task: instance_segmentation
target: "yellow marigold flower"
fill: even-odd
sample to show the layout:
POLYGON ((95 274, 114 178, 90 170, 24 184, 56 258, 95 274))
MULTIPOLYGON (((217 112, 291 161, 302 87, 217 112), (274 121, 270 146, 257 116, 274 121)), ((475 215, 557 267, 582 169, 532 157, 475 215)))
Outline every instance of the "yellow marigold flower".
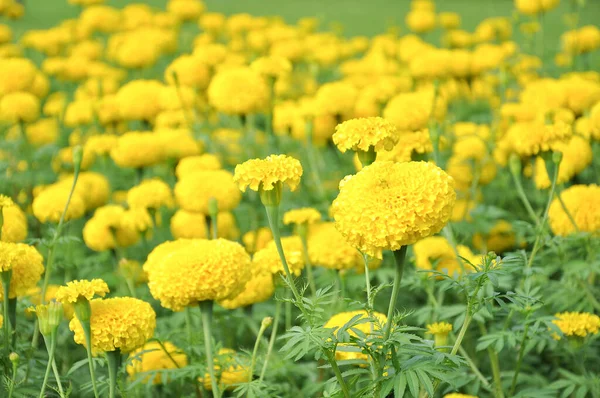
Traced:
POLYGON ((254 71, 267 78, 276 79, 274 78, 279 78, 291 72, 292 70, 292 65, 289 60, 280 56, 273 55, 269 56, 260 57, 253 61, 250 66, 254 71))
POLYGON ((434 29, 436 25, 436 16, 434 10, 418 9, 413 9, 407 14, 405 18, 405 22, 411 31, 418 33, 425 33, 430 31, 434 29))
MULTIPOLYGON (((578 135, 573 135, 567 143, 562 143, 556 144, 554 150, 562 153, 563 155, 558 171, 557 183, 562 184, 569 181, 576 175, 583 171, 586 167, 592 163, 593 157, 592 148, 588 140, 578 135)), ((550 188, 551 184, 544 160, 539 155, 536 159, 534 167, 534 180, 535 184, 538 189, 545 189, 550 188)))
MULTIPOLYGON (((34 198, 32 208, 34 216, 42 223, 49 222, 58 223, 62 214, 69 196, 70 190, 61 185, 56 185, 44 190, 34 198)), ((80 218, 84 215, 86 208, 84 199, 79 195, 74 192, 69 203, 64 219, 67 221, 80 218)))
POLYGON ((160 163, 164 158, 164 148, 161 141, 157 136, 149 132, 128 132, 120 137, 110 153, 111 157, 118 166, 123 167, 141 168, 151 166, 160 163))
POLYGON ((232 174, 225 170, 199 170, 184 176, 175 186, 174 192, 178 203, 184 210, 194 212, 205 214, 209 214, 209 210, 208 205, 211 198, 216 199, 219 211, 229 211, 235 208, 239 203, 241 199, 241 194, 237 188, 232 174))
POLYGON ((426 325, 426 328, 428 333, 433 335, 442 334, 446 334, 446 335, 451 332, 453 328, 451 324, 446 322, 437 322, 439 323, 435 323, 426 325))
MULTIPOLYGON (((552 321, 561 331, 566 337, 580 337, 582 338, 592 334, 597 334, 600 328, 600 317, 594 314, 589 313, 571 312, 564 312, 562 313, 558 313, 554 316, 558 319, 552 321)), ((557 335, 557 339, 561 339, 557 335)))
POLYGON ((224 14, 213 12, 208 12, 201 15, 198 24, 200 28, 204 30, 209 32, 216 33, 223 29, 225 25, 226 18, 224 14))
MULTIPOLYGON (((36 248, 25 244, 4 242, 0 241, 0 272, 12 270, 8 298, 20 297, 26 295, 28 291, 38 283, 44 270, 43 262, 43 258, 36 248)), ((0 289, 0 301, 5 300, 4 296, 3 289, 0 289)))
POLYGON ((122 258, 118 264, 118 269, 120 274, 127 280, 132 281, 137 284, 146 283, 147 281, 147 275, 138 261, 122 258))
POLYGON ((12 58, 10 59, 3 59, 2 64, 0 67, 0 76, 4 77, 0 80, 0 93, 4 94, 21 91, 29 91, 38 71, 36 66, 30 59, 24 58, 12 58))
POLYGON ((473 237, 473 246, 478 250, 484 250, 485 252, 492 251, 496 253, 502 253, 515 247, 516 243, 516 237, 511 223, 504 220, 499 220, 490 230, 487 234, 476 233, 473 237))
MULTIPOLYGON (((95 299, 90 301, 91 313, 90 325, 92 330, 91 339, 91 350, 94 355, 119 349, 122 353, 128 353, 144 345, 148 339, 152 337, 156 324, 156 315, 149 303, 138 299, 127 297, 105 299, 95 299)), ((77 344, 84 345, 85 341, 84 332, 78 317, 73 317, 69 324, 70 330, 74 332, 74 339, 77 344)))
POLYGON ((0 119, 9 122, 15 123, 20 122, 29 123, 38 119, 40 112, 40 101, 36 96, 28 92, 14 92, 4 95, 0 100, 0 119))
POLYGON ((98 135, 93 135, 87 138, 85 142, 84 147, 89 151, 93 153, 98 156, 106 155, 110 154, 112 149, 117 146, 118 136, 113 134, 102 134, 98 135))
POLYGON ((164 206, 167 207, 171 207, 174 201, 171 189, 168 184, 159 179, 155 178, 156 179, 144 180, 138 185, 130 189, 127 194, 127 203, 132 208, 158 209, 164 206))
POLYGON ((27 236, 28 231, 27 218, 24 212, 19 207, 15 205, 9 197, 0 194, 0 210, 3 222, 0 228, 0 240, 6 242, 19 242, 24 240, 27 236))
POLYGON ((139 239, 139 232, 131 222, 131 219, 127 221, 127 210, 120 206, 116 205, 107 205, 97 209, 92 218, 86 222, 82 232, 85 244, 91 249, 95 251, 102 251, 112 249, 118 247, 126 247, 135 244, 139 239))
MULTIPOLYGON (((179 239, 205 239, 212 237, 212 225, 207 228, 207 219, 205 214, 185 211, 180 209, 172 217, 170 223, 171 232, 174 238, 179 239), (208 229, 210 227, 211 236, 206 236, 208 229)), ((217 227, 218 237, 226 239, 234 240, 239 237, 239 232, 234 215, 229 212, 219 212, 217 216, 217 227)))
POLYGON ((159 128, 154 133, 155 138, 163 148, 165 158, 172 159, 179 159, 200 154, 203 150, 203 146, 202 142, 196 140, 193 135, 188 129, 184 128, 173 129, 169 128, 159 128))
POLYGON ((169 382, 169 378, 160 373, 161 370, 181 368, 187 366, 188 359, 186 354, 171 342, 165 341, 162 344, 156 341, 146 342, 145 345, 133 351, 129 355, 129 360, 126 369, 128 375, 132 378, 141 376, 144 384, 146 384, 151 381, 153 385, 162 384, 164 381, 169 382))
MULTIPOLYGON (((215 374, 218 379, 218 385, 224 387, 225 390, 232 390, 236 388, 238 384, 246 383, 249 379, 251 370, 247 364, 244 364, 239 356, 233 349, 221 348, 214 359, 215 367, 214 365, 215 374)), ((207 391, 212 391, 211 376, 207 373, 205 373, 204 377, 198 380, 203 383, 204 387, 207 391)))
POLYGON ((272 232, 269 227, 262 227, 255 231, 250 231, 244 234, 242 238, 242 241, 248 253, 253 254, 258 251, 266 247, 267 244, 273 240, 272 232))
POLYGON ((362 151, 366 152, 372 149, 377 152, 384 150, 391 150, 399 139, 396 126, 384 119, 379 117, 368 117, 348 120, 336 126, 335 132, 332 137, 334 143, 342 153, 350 149, 354 151, 362 151))
POLYGON ((285 225, 294 224, 313 224, 321 220, 321 215, 316 209, 312 208, 301 208, 287 211, 283 217, 283 221, 285 225))
POLYGON ((271 155, 264 159, 252 159, 236 166, 234 176, 234 180, 239 186, 244 193, 247 187, 255 191, 263 190, 268 191, 274 189, 277 185, 286 183, 293 192, 299 184, 303 172, 301 164, 297 159, 284 155, 271 155))
POLYGON ((454 12, 441 12, 438 16, 440 25, 445 29, 456 29, 460 26, 461 22, 461 18, 459 14, 454 12))
POLYGON ((161 109, 160 104, 160 99, 164 85, 157 81, 151 80, 133 80, 120 88, 116 95, 116 99, 120 112, 121 118, 125 120, 137 120, 152 121, 161 109))
POLYGON ((466 394, 456 393, 451 393, 449 394, 445 394, 443 398, 479 398, 476 396, 466 394))
MULTIPOLYGON (((421 270, 435 270, 439 272, 444 273, 451 277, 460 276, 463 272, 469 272, 473 271, 473 267, 466 261, 457 258, 456 254, 450 243, 444 237, 432 236, 421 240, 414 244, 413 248, 416 260, 416 267, 421 270)), ((459 256, 477 265, 475 256, 468 247, 458 244, 457 249, 459 256)))
POLYGON ((381 258, 381 250, 396 250, 440 231, 449 220, 456 197, 453 179, 435 165, 424 162, 395 163, 387 161, 377 161, 353 176, 348 176, 340 182, 340 193, 333 203, 331 212, 338 229, 350 244, 372 257, 381 258))
MULTIPOLYGON (((95 172, 86 171, 79 174, 74 192, 84 200, 86 212, 94 209, 107 203, 110 195, 110 187, 108 179, 102 174, 95 172)), ((66 190, 70 190, 72 185, 74 176, 72 175, 67 175, 54 185, 63 187, 66 190)))
POLYGON ((327 114, 340 116, 351 114, 354 109, 357 97, 358 97, 358 91, 352 84, 345 82, 335 82, 331 83, 326 83, 319 87, 315 97, 315 109, 317 109, 319 114, 327 114))
POLYGON ((435 97, 433 90, 423 90, 411 93, 401 93, 392 98, 387 104, 383 112, 383 117, 397 126, 398 130, 403 131, 414 131, 423 130, 427 127, 431 117, 440 118, 444 116, 446 112, 446 104, 441 96, 435 97))
POLYGON ((178 311, 189 305, 194 305, 201 301, 212 300, 221 300, 233 297, 240 293, 251 276, 250 258, 240 244, 222 239, 215 240, 191 240, 172 250, 170 254, 165 256, 150 266, 145 265, 144 269, 148 272, 148 285, 153 296, 160 301, 163 307, 178 311))
POLYGON ((148 274, 154 269, 162 263, 164 259, 174 252, 181 249, 186 247, 194 243, 194 240, 186 239, 177 239, 179 240, 165 242, 156 246, 148 256, 146 261, 143 266, 143 270, 148 274))
POLYGON ((274 292, 275 288, 273 280, 273 274, 267 270, 257 267, 252 267, 252 275, 246 284, 243 291, 231 299, 226 299, 219 301, 219 305, 227 309, 233 309, 245 307, 257 303, 263 302, 271 298, 274 292))
POLYGON ((91 280, 78 280, 67 282, 66 286, 59 287, 56 293, 56 299, 64 304, 73 304, 80 300, 85 300, 89 301, 96 296, 103 297, 109 292, 108 286, 104 280, 100 279, 95 279, 91 280))
POLYGON ((568 142, 572 135, 572 129, 570 125, 560 121, 556 123, 547 125, 542 122, 537 122, 528 123, 525 128, 528 130, 522 134, 512 134, 511 136, 514 140, 513 144, 517 153, 522 156, 529 156, 536 155, 542 152, 554 149, 557 144, 568 142))
MULTIPOLYGON (((276 248, 275 242, 271 241, 262 249, 257 251, 252 259, 253 268, 258 268, 266 270, 273 274, 280 273, 284 274, 284 268, 276 248)), ((296 276, 300 275, 305 265, 303 255, 301 238, 294 236, 292 237, 285 237, 281 239, 284 253, 291 273, 296 276)))
POLYGON ((307 242, 309 258, 312 264, 325 267, 325 268, 341 270, 348 269, 364 269, 363 259, 359 252, 349 244, 336 228, 334 222, 323 222, 311 226, 307 242))
POLYGON ((247 67, 220 70, 212 79, 207 92, 209 102, 217 111, 229 114, 249 114, 258 112, 262 110, 267 106, 269 98, 269 92, 268 85, 260 75, 247 67))
POLYGON ((207 87, 210 80, 210 70, 208 65, 198 56, 184 54, 174 59, 172 63, 166 68, 164 76, 168 84, 175 85, 175 74, 180 85, 190 87, 201 89, 205 89, 207 87))
MULTIPOLYGON (((581 232, 588 232, 596 234, 600 231, 600 186, 593 184, 589 185, 574 185, 564 190, 560 195, 567 209, 581 232)), ((564 209, 558 199, 554 199, 551 204, 549 211, 549 222, 552 232, 557 235, 564 236, 574 233, 576 230, 564 209)))
POLYGON ((175 15, 179 21, 190 21, 198 18, 205 9, 204 3, 198 0, 170 0, 167 4, 167 11, 171 14, 175 15))
POLYGON ((58 136, 58 120, 50 118, 45 119, 41 119, 33 123, 26 126, 26 131, 27 139, 29 143, 35 146, 41 146, 53 143, 55 142, 58 136))
POLYGON ((211 154, 205 154, 199 155, 186 157, 180 160, 176 168, 175 172, 178 179, 182 179, 185 175, 201 170, 218 170, 222 168, 221 162, 218 156, 211 154))
POLYGON ((147 231, 153 227, 154 223, 152 217, 146 208, 139 207, 134 207, 136 208, 131 208, 125 211, 122 218, 120 228, 138 232, 138 233, 142 233, 147 231))
MULTIPOLYGON (((339 328, 347 324, 354 317, 361 315, 358 320, 369 318, 369 314, 364 310, 337 313, 333 316, 325 323, 324 328, 333 329, 336 336, 339 328)), ((387 322, 387 318, 383 313, 373 312, 374 321, 365 322, 357 324, 348 329, 348 333, 355 338, 359 336, 352 329, 358 330, 368 336, 375 331, 379 331, 387 322)), ((342 343, 338 344, 335 356, 337 360, 352 360, 361 359, 366 361, 368 358, 367 354, 362 353, 359 347, 352 343, 342 343)))

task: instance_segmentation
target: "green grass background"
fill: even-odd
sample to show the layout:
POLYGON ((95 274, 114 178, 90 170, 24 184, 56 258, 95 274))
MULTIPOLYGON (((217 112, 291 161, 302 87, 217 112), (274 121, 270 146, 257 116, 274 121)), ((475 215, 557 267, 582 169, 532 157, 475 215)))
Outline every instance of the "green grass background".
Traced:
MULTIPOLYGON (((385 31, 387 27, 393 24, 404 27, 404 17, 410 6, 410 0, 235 0, 205 0, 208 10, 229 14, 243 12, 259 16, 280 15, 289 22, 294 22, 299 18, 306 16, 315 16, 323 21, 322 27, 326 28, 330 22, 341 22, 345 27, 344 33, 349 36, 360 35, 372 36, 385 31)), ((11 23, 18 37, 25 30, 36 28, 47 28, 57 24, 60 20, 76 17, 78 8, 67 4, 67 0, 26 0, 26 14, 22 19, 11 23)), ((455 11, 461 14, 464 28, 472 31, 482 19, 492 16, 512 16, 514 12, 513 0, 436 0, 437 11, 455 11)), ((560 6, 546 15, 546 37, 549 43, 557 43, 560 33, 566 29, 562 20, 563 16, 570 11, 572 0, 562 0, 560 6)), ((581 24, 600 24, 600 0, 587 0, 587 5, 581 16, 581 24)), ((144 0, 139 2, 164 9, 167 0, 144 0)), ((120 7, 137 1, 125 0, 108 0, 107 4, 120 7)))

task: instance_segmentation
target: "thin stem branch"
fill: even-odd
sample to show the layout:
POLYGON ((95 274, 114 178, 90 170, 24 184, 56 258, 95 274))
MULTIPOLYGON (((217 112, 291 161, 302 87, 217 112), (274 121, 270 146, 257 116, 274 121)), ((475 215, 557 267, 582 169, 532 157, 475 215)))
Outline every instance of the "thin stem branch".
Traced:
POLYGON ((393 316, 399 290, 403 274, 405 259, 407 250, 407 246, 403 246, 398 250, 393 252, 396 264, 395 265, 395 276, 393 284, 392 293, 388 307, 387 320, 384 331, 384 340, 388 340, 390 335, 393 321, 393 316))
POLYGON ((205 348, 208 374, 211 380, 212 394, 214 398, 220 397, 220 394, 216 377, 214 367, 214 363, 212 349, 212 343, 211 328, 213 308, 213 301, 201 301, 199 304, 201 310, 205 348))
POLYGON ((372 308, 371 288, 369 269, 369 258, 367 254, 363 253, 361 253, 364 262, 365 280, 367 295, 367 304, 368 308, 372 308))
POLYGON ((518 377, 522 363, 525 351, 529 328, 529 324, 526 318, 526 323, 525 325, 523 337, 519 351, 516 365, 514 374, 512 380, 509 396, 513 396, 515 392, 517 383, 518 377))
POLYGON ((94 367, 93 362, 93 358, 91 348, 91 331, 90 322, 88 321, 86 322, 81 322, 82 328, 84 332, 85 340, 86 343, 85 346, 88 359, 88 364, 91 380, 91 382, 95 398, 98 398, 99 396, 97 388, 94 367))
POLYGON ((56 343, 56 333, 52 332, 50 339, 50 345, 48 345, 48 339, 44 338, 48 352, 49 357, 48 359, 48 363, 46 368, 42 385, 39 396, 39 398, 43 398, 46 388, 49 376, 52 366, 53 362, 56 343))
POLYGON ((281 310, 281 301, 276 301, 274 318, 273 323, 273 329, 271 334, 267 351, 264 363, 260 374, 259 381, 262 382, 266 373, 267 368, 270 357, 274 346, 277 334, 279 321, 281 310))
POLYGON ((116 398, 117 377, 121 360, 120 356, 121 354, 119 349, 107 352, 106 355, 108 363, 109 383, 109 398, 116 398))
POLYGON ((347 386, 344 380, 338 365, 335 359, 335 355, 331 353, 328 353, 327 358, 328 356, 328 361, 330 364, 338 382, 341 386, 342 392, 345 398, 351 398, 351 396, 347 386))
POLYGON ((302 252, 304 260, 310 290, 313 297, 316 295, 316 286, 314 280, 313 273, 312 264, 309 257, 308 250, 307 238, 305 233, 300 233, 299 235, 301 239, 302 245, 302 252))

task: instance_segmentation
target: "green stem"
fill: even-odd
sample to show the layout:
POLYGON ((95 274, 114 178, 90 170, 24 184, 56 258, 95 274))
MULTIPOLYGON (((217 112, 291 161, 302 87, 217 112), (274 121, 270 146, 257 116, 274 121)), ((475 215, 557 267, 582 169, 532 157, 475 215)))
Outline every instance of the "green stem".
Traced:
POLYGON ((60 378, 57 367, 55 359, 53 359, 52 362, 52 368, 53 374, 57 383, 58 390, 61 397, 65 397, 65 395, 60 378))
POLYGON ((338 382, 342 390, 342 392, 345 398, 351 398, 351 396, 347 386, 344 380, 338 365, 335 359, 335 355, 330 352, 329 351, 327 357, 338 382))
POLYGON ((302 245, 302 252, 306 268, 308 281, 312 297, 316 296, 316 288, 314 280, 313 273, 312 264, 309 257, 308 252, 307 238, 305 233, 300 233, 299 235, 301 239, 302 245))
POLYGON ((53 362, 56 343, 56 333, 52 332, 50 339, 50 345, 48 345, 48 341, 44 335, 44 339, 47 348, 49 357, 42 385, 39 396, 39 398, 43 398, 45 393, 46 387, 53 362))
POLYGON ((573 226, 575 231, 578 233, 580 232, 576 222, 573 217, 563 200, 560 192, 556 192, 555 196, 558 200, 563 210, 567 216, 569 220, 573 226))
POLYGON ((18 365, 16 361, 12 361, 12 379, 9 380, 8 385, 8 398, 12 398, 15 385, 16 385, 17 369, 18 365))
POLYGON ((498 355, 494 349, 488 346, 487 352, 488 350, 488 355, 490 359, 490 364, 492 369, 492 373, 494 381, 494 394, 496 398, 504 398, 504 394, 502 390, 501 378, 499 362, 498 355))
POLYGON ((288 266, 282 246, 278 222, 279 218, 279 206, 275 205, 271 206, 265 205, 267 216, 277 250, 284 269, 286 279, 297 303, 298 308, 302 311, 307 321, 309 318, 308 314, 302 303, 302 298, 297 289, 293 278, 288 266))
POLYGON ((281 310, 281 301, 276 301, 275 311, 273 323, 273 329, 271 334, 267 351, 265 358, 265 362, 264 363, 260 374, 259 381, 262 382, 266 373, 267 368, 270 357, 274 346, 277 334, 279 321, 281 310))
POLYGON ((540 222, 538 217, 532 207, 524 191, 521 181, 520 176, 511 167, 511 175, 516 188, 517 193, 529 216, 534 223, 534 224, 539 226, 540 222))
POLYGON ((312 178, 315 184, 319 198, 323 203, 327 203, 327 196, 323 188, 322 180, 320 176, 319 168, 315 156, 315 152, 312 135, 313 133, 313 122, 310 120, 306 122, 306 147, 308 163, 311 172, 312 178))
POLYGON ((369 271, 368 262, 369 264, 369 259, 367 254, 361 253, 363 258, 364 263, 365 277, 365 281, 367 293, 367 304, 368 308, 372 308, 371 287, 369 271))
POLYGON ((109 382, 109 398, 116 398, 117 382, 118 374, 121 361, 121 353, 119 349, 115 349, 117 350, 106 352, 106 356, 108 364, 109 382))
POLYGON ((393 316, 399 290, 403 274, 405 259, 407 250, 407 246, 402 246, 400 249, 393 252, 395 260, 395 276, 393 284, 392 293, 388 307, 387 320, 384 331, 384 340, 388 340, 390 335, 393 321, 393 316))
POLYGON ((186 329, 187 335, 188 349, 192 350, 193 344, 193 340, 192 323, 191 312, 189 307, 186 307, 184 312, 185 312, 186 329))
POLYGON ((467 309, 467 313, 464 320, 454 345, 452 349, 450 354, 452 355, 456 355, 468 328, 470 323, 472 319, 472 315, 470 313, 469 309, 467 309))
POLYGON ((463 347, 459 347, 458 351, 468 363, 471 369, 476 376, 481 382, 484 388, 488 390, 489 391, 491 391, 491 386, 489 382, 481 372, 473 361, 470 357, 467 352, 463 347))
POLYGON ((525 351, 529 328, 529 324, 526 318, 526 324, 524 330, 523 338, 520 349, 518 355, 517 361, 514 374, 512 380, 509 396, 513 396, 515 392, 517 383, 518 377, 522 363, 525 351))
POLYGON ((1 273, 3 295, 3 312, 4 318, 3 327, 4 341, 4 345, 6 352, 7 357, 11 350, 11 337, 11 323, 9 315, 9 300, 10 282, 12 275, 12 270, 11 270, 1 273))
POLYGON ((96 384, 95 371, 94 372, 93 358, 91 348, 91 331, 90 322, 88 321, 86 322, 81 322, 82 330, 83 328, 86 343, 85 346, 88 359, 88 364, 90 373, 91 381, 92 386, 95 398, 98 398, 99 396, 96 384))
POLYGON ((257 336, 253 350, 252 354, 251 363, 248 382, 252 382, 254 374, 254 369, 256 364, 256 360, 259 346, 264 333, 268 326, 268 324, 264 322, 262 322, 259 330, 257 336))
POLYGON ((213 301, 203 301, 199 303, 202 317, 203 330, 208 374, 211 380, 212 394, 214 398, 220 397, 220 395, 217 381, 214 368, 214 363, 212 349, 212 343, 211 328, 213 308, 213 301))

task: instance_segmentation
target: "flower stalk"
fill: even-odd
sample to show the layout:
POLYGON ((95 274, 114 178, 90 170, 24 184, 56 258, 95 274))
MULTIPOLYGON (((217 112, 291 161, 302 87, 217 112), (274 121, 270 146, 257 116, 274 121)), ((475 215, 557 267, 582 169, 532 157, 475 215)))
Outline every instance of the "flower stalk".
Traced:
POLYGON ((118 374, 121 362, 121 353, 119 349, 114 350, 106 353, 107 363, 108 361, 109 385, 109 398, 115 398, 116 396, 117 384, 118 374))
POLYGON ((11 320, 9 314, 9 299, 10 283, 12 276, 12 270, 11 270, 0 273, 1 281, 3 292, 3 308, 4 320, 3 324, 4 344, 5 350, 7 350, 7 353, 11 351, 11 320))
POLYGON ((252 382, 254 374, 254 369, 256 364, 256 360, 259 346, 265 331, 273 322, 273 318, 269 317, 265 317, 261 323, 261 326, 258 332, 252 354, 250 371, 249 374, 249 378, 248 382, 252 382))
POLYGON ((206 356, 207 366, 207 370, 210 378, 213 397, 216 398, 220 397, 220 394, 214 368, 214 362, 212 348, 212 344, 211 327, 213 311, 213 301, 203 301, 199 303, 201 312, 206 356))
POLYGON ((400 247, 400 249, 393 252, 395 260, 395 275, 393 284, 392 293, 389 304, 387 316, 387 320, 384 331, 384 340, 388 340, 390 335, 393 321, 393 316, 399 290, 403 274, 406 255, 407 249, 407 245, 400 247))

